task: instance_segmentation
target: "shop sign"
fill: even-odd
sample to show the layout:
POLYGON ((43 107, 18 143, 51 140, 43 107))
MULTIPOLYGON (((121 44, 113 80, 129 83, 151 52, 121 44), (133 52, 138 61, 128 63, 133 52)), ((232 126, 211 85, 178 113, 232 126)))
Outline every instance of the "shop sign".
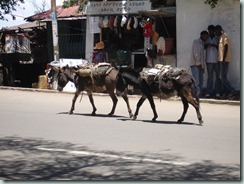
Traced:
POLYGON ((150 10, 151 8, 151 3, 148 1, 103 1, 101 2, 88 2, 88 3, 84 8, 84 14, 87 15, 105 15, 124 14, 136 14, 139 12, 137 11, 150 10))
POLYGON ((99 26, 99 17, 95 16, 92 16, 91 18, 90 16, 88 20, 89 22, 90 33, 94 33, 92 34, 96 33, 100 33, 101 32, 101 28, 99 26))

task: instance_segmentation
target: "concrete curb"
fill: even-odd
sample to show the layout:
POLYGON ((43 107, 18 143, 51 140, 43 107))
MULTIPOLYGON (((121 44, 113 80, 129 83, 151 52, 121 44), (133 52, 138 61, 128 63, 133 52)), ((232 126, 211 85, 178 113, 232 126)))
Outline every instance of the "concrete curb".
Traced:
MULTIPOLYGON (((68 94, 72 94, 75 92, 60 92, 56 90, 47 89, 29 88, 12 87, 4 86, 0 86, 0 90, 13 90, 26 91, 35 92, 52 93, 59 93, 68 94)), ((240 101, 229 100, 225 100, 209 99, 205 99, 201 98, 200 101, 202 103, 219 104, 237 105, 240 105, 240 101)), ((106 93, 93 93, 94 96, 108 96, 108 94, 106 93)), ((174 97, 166 100, 170 101, 180 101, 180 98, 176 97, 174 97)), ((130 99, 131 97, 136 98, 140 98, 140 95, 129 95, 130 99)), ((158 99, 157 97, 154 98, 158 99)))

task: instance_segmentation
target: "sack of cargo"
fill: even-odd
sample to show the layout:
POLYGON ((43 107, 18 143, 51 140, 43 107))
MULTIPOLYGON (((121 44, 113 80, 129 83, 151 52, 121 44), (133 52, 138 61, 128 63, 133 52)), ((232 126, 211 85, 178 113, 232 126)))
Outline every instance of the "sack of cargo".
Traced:
POLYGON ((78 70, 78 75, 82 77, 86 77, 91 76, 92 72, 93 71, 89 68, 83 68, 78 70))
POLYGON ((99 63, 99 64, 95 66, 91 69, 92 71, 92 76, 95 77, 99 77, 106 74, 107 70, 112 66, 108 63, 99 63))
POLYGON ((103 75, 106 75, 109 68, 111 68, 111 65, 108 63, 100 63, 98 64, 94 66, 95 65, 90 65, 81 67, 78 71, 78 75, 82 77, 88 77, 88 76, 96 78, 97 77, 99 77, 103 75))
POLYGON ((155 68, 143 68, 143 69, 140 73, 141 78, 145 80, 148 84, 152 84, 150 83, 154 82, 155 77, 158 73, 159 71, 160 73, 160 70, 155 68))

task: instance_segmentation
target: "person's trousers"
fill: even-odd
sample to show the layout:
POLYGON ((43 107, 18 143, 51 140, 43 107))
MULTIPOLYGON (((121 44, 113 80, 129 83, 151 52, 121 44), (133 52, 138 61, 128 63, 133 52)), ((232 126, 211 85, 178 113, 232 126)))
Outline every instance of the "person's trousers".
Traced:
POLYGON ((203 69, 199 67, 194 65, 195 66, 191 66, 191 72, 193 77, 194 77, 198 91, 200 95, 202 94, 203 82, 203 75, 204 71, 203 69))
POLYGON ((228 70, 229 62, 221 61, 223 62, 218 62, 219 66, 221 81, 223 86, 223 90, 222 93, 225 94, 232 92, 234 92, 234 90, 231 85, 228 79, 228 70))
POLYGON ((216 94, 220 94, 222 89, 222 87, 220 75, 219 64, 217 63, 207 63, 207 71, 208 75, 207 84, 207 94, 213 94, 214 75, 215 72, 215 78, 216 76, 215 83, 215 88, 216 94))

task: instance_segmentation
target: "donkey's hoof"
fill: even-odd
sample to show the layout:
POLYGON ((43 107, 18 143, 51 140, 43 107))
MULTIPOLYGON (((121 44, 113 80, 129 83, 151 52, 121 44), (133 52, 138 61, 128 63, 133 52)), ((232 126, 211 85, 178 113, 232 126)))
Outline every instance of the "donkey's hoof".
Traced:
POLYGON ((134 120, 138 119, 137 118, 137 116, 133 115, 132 118, 134 120))
POLYGON ((180 119, 176 122, 181 123, 182 123, 182 120, 180 119))
POLYGON ((133 116, 132 112, 131 114, 130 112, 129 117, 132 118, 133 116))
POLYGON ((67 114, 72 115, 73 113, 73 111, 69 111, 69 113, 67 114))
POLYGON ((199 124, 202 125, 204 123, 203 120, 199 120, 199 124))
POLYGON ((152 122, 156 122, 156 118, 154 118, 153 117, 152 122))
POLYGON ((94 112, 91 113, 92 116, 96 116, 96 113, 94 112))
POLYGON ((109 113, 108 116, 113 116, 113 113, 109 113))

